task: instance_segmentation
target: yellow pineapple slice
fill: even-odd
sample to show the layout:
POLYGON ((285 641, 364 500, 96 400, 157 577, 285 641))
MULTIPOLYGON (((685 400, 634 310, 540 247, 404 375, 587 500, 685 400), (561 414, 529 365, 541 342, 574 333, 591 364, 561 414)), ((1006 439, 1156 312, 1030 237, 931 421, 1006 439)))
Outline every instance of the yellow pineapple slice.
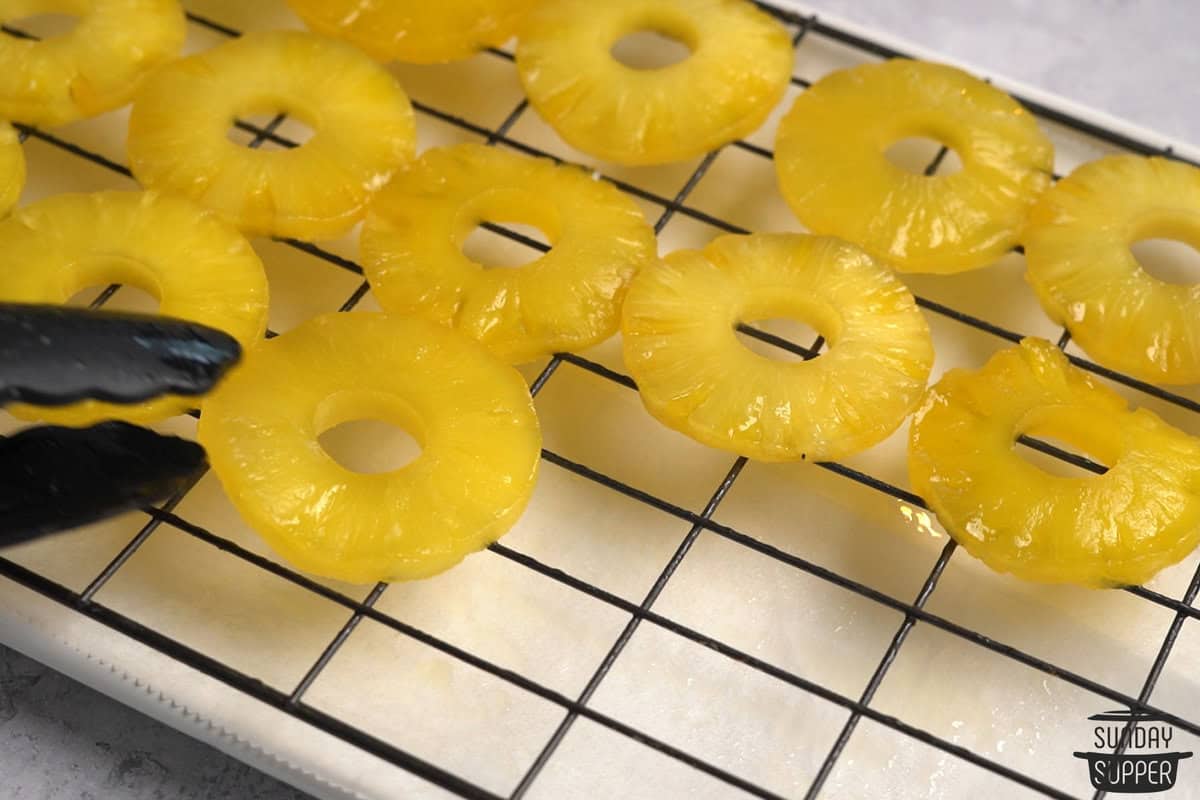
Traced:
POLYGON ((947 530, 966 550, 993 568, 1028 580, 1100 587, 1139 584, 1189 554, 1200 540, 1200 441, 1172 427, 1147 409, 1130 410, 1121 397, 1072 365, 1059 349, 1041 339, 1024 339, 1019 346, 999 352, 977 371, 950 370, 931 390, 911 425, 909 467, 913 488, 927 501, 947 530), (1055 436, 1092 454, 1111 468, 1102 475, 1080 478, 1051 475, 1015 453, 1014 440, 1020 435, 1055 436))
POLYGON ((314 31, 349 41, 378 60, 417 63, 440 63, 464 59, 487 47, 503 45, 515 34, 523 17, 539 0, 392 0, 288 0, 288 5, 314 31))
POLYGON ((791 76, 793 52, 788 34, 782 24, 744 0, 558 0, 542 4, 530 15, 522 29, 517 50, 517 68, 531 104, 567 143, 582 151, 613 162, 634 165, 680 161, 712 151, 757 129, 782 97, 791 76), (681 41, 692 53, 684 60, 658 69, 636 69, 613 58, 612 47, 626 35, 647 29, 681 41))
POLYGON ((176 61, 155 72, 137 95, 131 116, 128 146, 133 174, 149 188, 183 194, 211 208, 248 233, 312 240, 334 238, 345 233, 364 215, 368 199, 415 150, 415 129, 409 100, 395 79, 381 66, 350 45, 308 33, 275 31, 249 34, 205 52, 176 61), (227 131, 234 117, 284 111, 311 127, 316 133, 299 147, 283 150, 249 149, 227 139, 227 131))
POLYGON ((0 121, 0 218, 4 217, 17 203, 24 185, 26 169, 23 153, 17 133, 9 124, 0 121))
POLYGON ((177 54, 185 39, 185 18, 177 0, 5 0, 0 3, 0 23, 10 23, 39 14, 60 13, 79 17, 72 31, 40 41, 0 35, 0 116, 33 125, 56 125, 92 116, 127 104, 146 73, 177 54))
POLYGON ((321 315, 249 352, 243 364, 203 405, 198 436, 233 504, 270 545, 298 567, 323 576, 358 583, 426 577, 441 572, 500 537, 517 521, 531 495, 540 458, 541 437, 530 393, 520 374, 459 333, 423 320, 370 313, 321 315), (373 418, 405 429, 422 445, 422 452, 413 462, 390 472, 366 475, 347 470, 321 449, 316 437, 340 423, 373 418))
POLYGON ((929 329, 911 294, 895 275, 858 248, 837 239, 794 234, 720 236, 700 251, 678 251, 636 276, 625 301, 622 329, 626 363, 652 416, 703 443, 765 461, 836 459, 870 447, 894 432, 920 401, 934 357, 929 329), (734 334, 738 323, 787 316, 810 322, 827 340, 830 349, 811 361, 789 363, 771 359, 747 349, 734 334))
POLYGON ((1032 115, 1009 96, 957 68, 925 62, 895 59, 831 72, 799 96, 778 130, 775 162, 782 193, 800 221, 813 232, 838 236, 853 242, 904 272, 952 273, 988 265, 1019 243, 1030 208, 1051 182, 1054 149, 1032 115), (927 137, 939 140, 959 154, 963 167, 958 173, 931 176, 912 174, 887 160, 887 147, 906 137, 927 137))
POLYGON ((1129 248, 1137 240, 1159 237, 1179 239, 1200 247, 1200 168, 1166 159, 1121 155, 1084 164, 1048 191, 1032 212, 1025 240, 1028 278, 1050 318, 1066 326, 1079 346, 1103 365, 1148 381, 1173 384, 1200 383, 1200 293, 1197 286, 1167 283, 1145 272, 1129 248))
MULTIPOLYGON (((215 215, 182 198, 141 192, 104 192, 93 194, 65 194, 53 196, 21 209, 0 223, 0 302, 63 303, 82 288, 113 283, 134 285, 159 299, 161 314, 207 325, 229 333, 245 347, 261 339, 266 327, 268 292, 263 266, 244 236, 215 215)), ((8 409, 19 417, 73 426, 86 426, 109 418, 147 424, 185 411, 197 404, 196 398, 168 396, 132 405, 115 405, 89 400, 58 409, 16 405, 8 409)))
POLYGON ((633 273, 656 257, 655 234, 635 203, 615 187, 579 169, 478 144, 429 150, 376 196, 362 236, 362 262, 376 296, 386 311, 419 316, 456 328, 478 340, 507 362, 518 363, 557 351, 581 349, 609 338, 619 327, 621 302, 633 273), (463 254, 464 240, 483 221, 532 224, 544 231, 553 246, 549 252, 521 267, 488 269, 463 254))

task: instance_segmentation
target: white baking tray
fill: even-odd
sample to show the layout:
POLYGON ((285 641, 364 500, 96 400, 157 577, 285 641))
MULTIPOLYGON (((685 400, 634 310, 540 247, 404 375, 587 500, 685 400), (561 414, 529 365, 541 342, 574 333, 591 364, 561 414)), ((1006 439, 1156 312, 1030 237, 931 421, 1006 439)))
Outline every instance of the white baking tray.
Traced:
MULTIPOLYGON (((283 702, 314 669, 371 588, 318 582, 343 598, 336 602, 219 546, 225 541, 272 566, 276 558, 239 519, 211 474, 190 491, 163 525, 141 512, 0 555, 39 580, 40 593, 0 576, 0 640, 108 694, 322 798, 451 797, 450 783, 468 795, 558 798, 804 796, 823 765, 860 698, 936 564, 945 570, 823 783, 820 797, 1036 797, 1032 783, 1072 796, 1090 796, 1085 766, 1072 752, 1092 748, 1089 715, 1122 705, 1086 686, 1137 697, 1170 631, 1176 634, 1148 702, 1194 723, 1200 719, 1200 619, 1178 606, 1200 564, 1198 555, 1164 572, 1142 593, 1034 586, 994 574, 959 551, 940 563, 948 539, 934 520, 905 498, 815 465, 745 465, 703 528, 692 525, 736 462, 659 426, 644 413, 634 391, 578 364, 562 363, 536 398, 549 452, 531 508, 497 552, 483 552, 435 580, 389 587, 376 601, 374 615, 353 629, 302 693, 299 716, 283 702), (535 774, 530 771, 568 712, 556 698, 578 698, 690 531, 695 539, 652 606, 653 617, 638 624, 578 718, 535 774), (105 574, 89 605, 70 604, 105 574), (259 681, 248 693, 232 687, 247 678, 259 681)), ((420 146, 486 139, 486 132, 511 121, 500 147, 519 142, 580 163, 660 197, 675 198, 699 163, 632 169, 600 164, 566 147, 531 110, 509 120, 522 95, 510 60, 488 52, 461 64, 395 69, 421 110, 420 146)), ((938 354, 933 379, 950 367, 977 365, 1010 342, 976 323, 1057 339, 1061 332, 1038 309, 1015 253, 989 269, 953 276, 904 276, 930 308, 954 309, 974 319, 928 313, 938 354)), ((719 154, 662 231, 661 251, 700 245, 720 232, 706 217, 757 230, 800 229, 775 190, 772 164, 752 147, 771 148, 775 123, 802 86, 798 83, 763 130, 719 154)), ((314 313, 340 308, 363 284, 359 275, 285 244, 259 240, 273 294, 270 327, 282 333, 314 313)), ((131 179, 36 135, 25 144, 30 176, 23 203, 61 191, 135 188, 131 179)), ((1196 159, 1197 150, 993 75, 997 85, 1110 132, 1196 159)), ((194 0, 188 10, 239 31, 299 25, 282 4, 194 0)), ((872 56, 816 27, 800 41, 795 74, 806 81, 872 56)), ((123 165, 126 110, 52 131, 52 135, 123 165)), ((904 490, 906 429, 847 465, 904 490)), ((1186 430, 1200 434, 1192 387, 1168 398, 1116 381, 1115 388, 1186 430)), ((1060 172, 1121 147, 1049 122, 1060 172)), ((937 56, 822 14, 836 30, 922 57, 937 56)), ((1200 758, 1184 763, 1171 800, 1200 797, 1200 758)), ((188 27, 190 52, 218 44, 224 35, 196 21, 188 27)), ((615 340, 583 355, 605 368, 622 370, 615 340)), ((522 246, 494 234, 478 246, 512 258, 522 246)), ((146 298, 125 287, 111 301, 114 307, 147 308, 146 298)), ((338 257, 355 258, 353 238, 322 245, 338 257)), ((1172 749, 1200 751, 1200 741, 1180 729, 1172 749)), ((195 422, 183 417, 160 427, 191 436, 195 422)), ((664 215, 663 205, 640 198, 650 221, 664 215)), ((354 308, 375 308, 369 293, 354 308)), ((545 360, 524 370, 532 381, 545 360)), ((3 416, 0 433, 19 427, 3 416)))

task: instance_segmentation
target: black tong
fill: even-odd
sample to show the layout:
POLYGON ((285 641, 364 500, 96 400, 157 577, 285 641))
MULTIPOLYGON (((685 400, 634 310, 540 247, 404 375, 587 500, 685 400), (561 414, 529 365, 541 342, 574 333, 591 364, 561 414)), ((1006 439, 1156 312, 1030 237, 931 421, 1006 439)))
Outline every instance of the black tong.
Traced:
MULTIPOLYGON (((57 407, 89 399, 121 404, 138 403, 164 394, 199 396, 211 390, 242 353, 237 342, 224 333, 196 324, 162 317, 95 311, 55 306, 0 304, 0 406, 15 402, 57 407)), ((0 439, 0 546, 18 543, 161 501, 183 489, 207 467, 204 451, 198 444, 121 422, 106 422, 83 430, 43 425, 0 439)))

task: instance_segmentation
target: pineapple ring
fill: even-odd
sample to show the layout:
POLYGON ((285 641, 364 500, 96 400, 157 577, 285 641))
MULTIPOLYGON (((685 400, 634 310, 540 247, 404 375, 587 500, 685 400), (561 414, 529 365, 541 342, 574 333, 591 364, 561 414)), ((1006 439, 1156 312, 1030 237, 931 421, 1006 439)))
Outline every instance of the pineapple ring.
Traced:
POLYGON ((177 0, 6 0, 0 4, 0 22, 7 23, 39 14, 56 13, 70 14, 80 18, 73 31, 40 41, 0 35, 0 116, 33 125, 59 125, 126 105, 146 74, 178 53, 185 41, 185 18, 177 0))
POLYGON ((1200 169, 1161 157, 1112 156, 1082 165, 1045 194, 1032 213, 1025 240, 1027 276, 1048 316, 1067 327, 1077 344, 1104 365, 1150 382, 1181 384, 1200 383, 1200 294, 1195 286, 1166 283, 1145 272, 1129 248, 1137 240, 1160 236, 1200 244, 1200 169))
MULTIPOLYGON (((12 302, 63 303, 83 287, 122 282, 142 289, 160 299, 159 313, 225 330, 245 348, 259 340, 266 330, 268 291, 263 265, 249 243, 236 229, 186 199, 152 193, 110 191, 91 194, 58 194, 21 209, 0 224, 0 300, 12 302)), ((167 396, 132 405, 116 405, 90 400, 55 409, 16 404, 7 409, 20 418, 71 426, 85 426, 112 418, 139 424, 156 422, 196 406, 196 398, 167 396)))
POLYGON ((722 235, 702 249, 670 253, 663 264, 644 270, 634 279, 625 302, 622 328, 625 362, 651 415, 704 444, 765 461, 830 460, 861 451, 891 435, 920 401, 934 357, 929 329, 910 292, 896 276, 854 245, 833 238, 791 234, 722 235), (738 322, 783 316, 808 320, 823 333, 831 348, 817 359, 798 363, 779 362, 746 349, 734 334, 738 322))
POLYGON ((782 193, 799 220, 813 232, 843 237, 904 272, 952 273, 986 266, 1018 245, 1031 206, 1052 181, 1053 147, 1030 113, 1006 94, 954 67, 924 62, 894 59, 831 72, 799 96, 779 126, 775 162, 782 193), (915 175, 891 163, 884 153, 889 145, 908 136, 926 136, 944 142, 962 158, 962 171, 947 175, 915 175))
POLYGON ((502 45, 513 36, 524 16, 537 0, 443 0, 433 3, 407 1, 378 3, 365 3, 359 0, 288 0, 288 5, 314 31, 348 41, 378 60, 428 64, 464 59, 487 47, 502 45))
POLYGON ((586 153, 625 165, 646 165, 680 161, 708 153, 757 129, 782 97, 790 79, 794 56, 788 33, 780 23, 745 0, 559 0, 532 11, 521 33, 516 54, 519 75, 531 104, 568 144, 586 153), (682 61, 659 69, 637 70, 617 61, 610 50, 624 35, 649 29, 685 42, 692 54, 682 61))
POLYGON ((635 203, 609 183, 595 180, 582 170, 477 144, 431 149, 376 196, 362 236, 363 265, 378 300, 388 312, 422 316, 465 332, 512 364, 555 352, 585 348, 609 338, 619 327, 621 301, 635 272, 656 257, 655 234, 635 203), (476 225, 485 220, 533 223, 546 232, 554 247, 529 264, 510 269, 486 269, 463 254, 463 242, 476 225))
POLYGON ((133 173, 146 187, 183 194, 211 208, 248 233, 312 240, 334 238, 345 233, 364 215, 369 198, 415 150, 415 130, 410 101, 392 75, 366 55, 346 44, 308 33, 275 31, 248 34, 205 52, 167 64, 148 79, 134 102, 127 145, 133 173), (316 132, 305 144, 290 150, 249 149, 227 139, 229 121, 244 114, 284 111, 307 123, 316 132))
POLYGON ((1146 409, 1130 410, 1123 398, 1071 364, 1060 350, 1044 340, 1030 338, 993 356, 980 370, 951 370, 933 387, 911 425, 908 466, 913 487, 928 502, 950 534, 972 554, 993 568, 1027 580, 1104 587, 1142 584, 1161 569, 1186 557, 1200 541, 1200 441, 1174 428, 1146 409), (1082 478, 1051 475, 1018 456, 1012 444, 1022 433, 1057 436, 1095 454, 1112 467, 1104 474, 1082 478))
POLYGON ((23 187, 26 174, 26 167, 23 153, 17 133, 9 124, 0 121, 0 219, 15 207, 23 187))
POLYGON ((204 404, 197 435, 233 504, 270 545, 300 568, 327 577, 358 583, 421 578, 442 572, 503 535, 521 515, 532 493, 540 459, 541 437, 529 390, 520 374, 462 335, 424 320, 373 313, 321 315, 249 352, 243 365, 204 404), (337 424, 365 417, 388 421, 410 432, 422 445, 422 454, 408 464, 385 474, 355 474, 323 452, 316 437, 337 424))

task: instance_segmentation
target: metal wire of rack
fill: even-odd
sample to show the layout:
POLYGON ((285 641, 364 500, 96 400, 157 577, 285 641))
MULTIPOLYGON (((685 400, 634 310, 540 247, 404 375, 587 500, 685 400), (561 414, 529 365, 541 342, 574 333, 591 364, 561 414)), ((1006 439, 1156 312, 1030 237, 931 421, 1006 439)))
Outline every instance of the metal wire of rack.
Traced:
MULTIPOLYGON (((558 706, 565 716, 509 796, 513 800, 526 795, 576 720, 583 718, 756 797, 778 799, 779 795, 591 707, 588 703, 640 625, 647 624, 705 647, 777 681, 846 709, 850 713, 804 797, 817 798, 860 721, 864 718, 1003 777, 1043 796, 1066 799, 1072 796, 1038 778, 875 709, 871 703, 914 626, 923 624, 1084 690, 1132 711, 1150 713, 1188 733, 1200 736, 1200 719, 1188 719, 1149 702, 1185 620, 1200 620, 1200 568, 1180 599, 1140 586, 1122 590, 1175 614, 1136 697, 925 610, 957 546, 948 539, 912 601, 902 600, 714 520, 713 515, 747 462, 736 458, 702 510, 696 512, 545 448, 543 460, 691 525, 639 604, 500 543, 489 546, 492 553, 628 614, 627 623, 577 697, 568 696, 375 608, 387 587, 381 583, 360 601, 281 565, 174 513, 188 489, 161 506, 142 509, 147 519, 139 531, 82 591, 76 591, 0 555, 0 575, 141 643, 267 705, 463 797, 496 800, 501 796, 305 702, 305 694, 361 622, 368 619, 558 706), (281 691, 230 665, 96 601, 95 596, 163 524, 350 610, 351 616, 290 693, 281 691), (899 613, 904 617, 861 694, 849 697, 653 611, 653 606, 701 532, 708 532, 899 613)), ((667 197, 616 178, 601 176, 627 193, 663 208, 653 227, 660 233, 675 215, 684 215, 728 233, 748 233, 746 229, 689 205, 687 201, 721 151, 705 156, 674 196, 667 197)), ((813 32, 877 58, 904 57, 904 53, 821 20, 758 2, 793 30, 797 48, 813 32)), ((1161 149, 1018 95, 1018 99, 1037 116, 1133 153, 1180 158, 1169 148, 1161 149)), ((499 125, 490 128, 416 101, 417 112, 529 155, 562 159, 510 136, 510 131, 529 107, 522 99, 499 125)), ((632 378, 577 354, 556 354, 530 385, 535 397, 565 364, 635 391, 632 378)), ((1200 412, 1199 402, 1119 373, 1068 352, 1074 365, 1191 412, 1200 412)), ((20 139, 33 138, 130 178, 128 167, 44 130, 17 124, 20 139)), ((837 462, 815 465, 918 508, 928 508, 920 497, 896 485, 837 462)), ((917 302, 925 310, 1013 343, 1022 340, 1022 334, 918 295, 917 302)), ((279 115, 261 127, 238 119, 233 125, 253 136, 248 146, 298 147, 298 142, 277 133, 286 117, 279 115)), ((825 342, 819 337, 808 346, 744 324, 740 332, 807 359, 819 355, 825 342)), ((1024 435, 1020 443, 1094 473, 1104 473, 1105 466, 1024 435)), ((285 239, 285 243, 360 277, 362 268, 353 261, 313 244, 285 239)), ((485 223, 487 229, 541 252, 549 246, 500 225, 485 223)), ((240 36, 239 30, 190 12, 189 23, 228 37, 240 36)), ((772 151, 744 140, 727 145, 768 160, 772 151)), ((370 286, 364 280, 339 309, 350 311, 366 296, 370 286)), ((92 301, 95 308, 105 304, 120 287, 113 284, 92 301)), ((932 175, 948 152, 944 146, 925 170, 932 175)), ((494 58, 512 61, 512 53, 492 48, 494 58)), ((810 82, 793 75, 792 84, 806 88, 810 82)), ((1064 330, 1057 344, 1065 349, 1070 335, 1064 330)), ((2 27, 8 35, 28 36, 17 29, 2 27)))

